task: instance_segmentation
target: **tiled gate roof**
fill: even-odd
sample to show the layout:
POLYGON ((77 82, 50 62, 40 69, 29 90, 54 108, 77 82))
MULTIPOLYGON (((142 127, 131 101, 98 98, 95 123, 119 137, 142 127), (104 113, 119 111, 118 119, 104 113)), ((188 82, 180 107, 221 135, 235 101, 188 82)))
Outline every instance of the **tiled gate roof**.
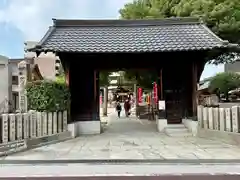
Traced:
POLYGON ((171 19, 153 20, 59 20, 53 19, 54 25, 52 26, 38 45, 41 50, 49 51, 68 52, 103 52, 107 53, 126 52, 157 52, 178 51, 201 50, 205 50, 224 47, 224 41, 211 32, 207 27, 196 19, 190 18, 169 18, 171 19))

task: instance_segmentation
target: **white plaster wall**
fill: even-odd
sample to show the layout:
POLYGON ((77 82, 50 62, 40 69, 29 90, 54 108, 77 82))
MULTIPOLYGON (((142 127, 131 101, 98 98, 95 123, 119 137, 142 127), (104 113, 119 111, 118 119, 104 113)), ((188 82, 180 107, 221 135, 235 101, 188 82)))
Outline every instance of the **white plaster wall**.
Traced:
POLYGON ((34 60, 34 64, 37 64, 39 68, 40 72, 45 79, 54 80, 55 80, 56 76, 56 68, 55 70, 56 64, 56 59, 59 57, 56 57, 54 53, 50 52, 46 53, 41 53, 37 58, 36 55, 34 52, 28 52, 28 49, 31 48, 35 47, 38 43, 39 42, 31 41, 27 41, 23 44, 25 44, 24 51, 25 49, 25 57, 35 57, 34 60))
POLYGON ((11 80, 11 71, 9 67, 8 58, 0 55, 0 111, 1 113, 4 109, 5 108, 4 105, 2 105, 5 99, 7 98, 8 102, 10 100, 11 96, 11 85, 12 87, 11 80))
POLYGON ((11 66, 12 76, 18 76, 19 75, 18 64, 16 63, 11 63, 11 66))

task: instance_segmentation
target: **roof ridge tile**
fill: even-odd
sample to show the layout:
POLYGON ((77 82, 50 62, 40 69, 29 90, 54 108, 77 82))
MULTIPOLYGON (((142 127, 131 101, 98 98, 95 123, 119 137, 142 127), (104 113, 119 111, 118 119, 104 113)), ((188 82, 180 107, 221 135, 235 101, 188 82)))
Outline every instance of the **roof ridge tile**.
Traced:
POLYGON ((195 24, 199 24, 201 23, 199 19, 198 18, 188 17, 183 18, 177 17, 171 17, 173 18, 157 19, 145 19, 127 20, 115 19, 87 20, 81 19, 83 20, 71 19, 53 19, 53 22, 54 26, 58 27, 62 27, 62 26, 66 27, 73 26, 85 26, 90 27, 94 26, 97 27, 108 26, 112 27, 119 26, 134 26, 132 27, 139 26, 148 26, 173 25, 195 24))

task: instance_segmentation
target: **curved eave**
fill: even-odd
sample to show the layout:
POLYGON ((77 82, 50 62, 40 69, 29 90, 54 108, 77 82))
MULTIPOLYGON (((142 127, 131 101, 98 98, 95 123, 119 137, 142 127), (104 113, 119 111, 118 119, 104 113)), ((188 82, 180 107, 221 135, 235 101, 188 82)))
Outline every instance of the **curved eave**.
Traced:
MULTIPOLYGON (((182 48, 176 49, 171 49, 155 50, 137 51, 133 51, 129 50, 128 52, 127 50, 121 51, 80 51, 70 50, 72 49, 65 50, 50 48, 43 48, 37 47, 39 48, 33 48, 32 51, 37 53, 38 54, 43 53, 41 52, 48 53, 46 52, 61 53, 80 53, 84 54, 91 53, 126 53, 156 53, 173 52, 184 52, 201 51, 217 50, 222 49, 229 49, 229 47, 224 45, 218 45, 220 46, 210 47, 196 48, 186 49, 182 48)), ((240 52, 240 49, 239 50, 240 52)))

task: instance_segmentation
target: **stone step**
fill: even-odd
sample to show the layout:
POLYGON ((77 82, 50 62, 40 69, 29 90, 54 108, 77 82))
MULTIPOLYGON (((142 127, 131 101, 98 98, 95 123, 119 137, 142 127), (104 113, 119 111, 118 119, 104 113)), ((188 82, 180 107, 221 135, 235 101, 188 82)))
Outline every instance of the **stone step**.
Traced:
POLYGON ((185 124, 168 124, 167 128, 172 129, 187 128, 183 125, 185 124))
POLYGON ((191 134, 186 127, 182 124, 172 124, 168 125, 165 129, 165 132, 167 135, 175 137, 176 135, 176 137, 179 136, 190 136, 191 134))
POLYGON ((165 131, 166 132, 172 134, 178 134, 185 133, 189 133, 188 129, 184 128, 186 129, 170 129, 166 128, 165 131))

